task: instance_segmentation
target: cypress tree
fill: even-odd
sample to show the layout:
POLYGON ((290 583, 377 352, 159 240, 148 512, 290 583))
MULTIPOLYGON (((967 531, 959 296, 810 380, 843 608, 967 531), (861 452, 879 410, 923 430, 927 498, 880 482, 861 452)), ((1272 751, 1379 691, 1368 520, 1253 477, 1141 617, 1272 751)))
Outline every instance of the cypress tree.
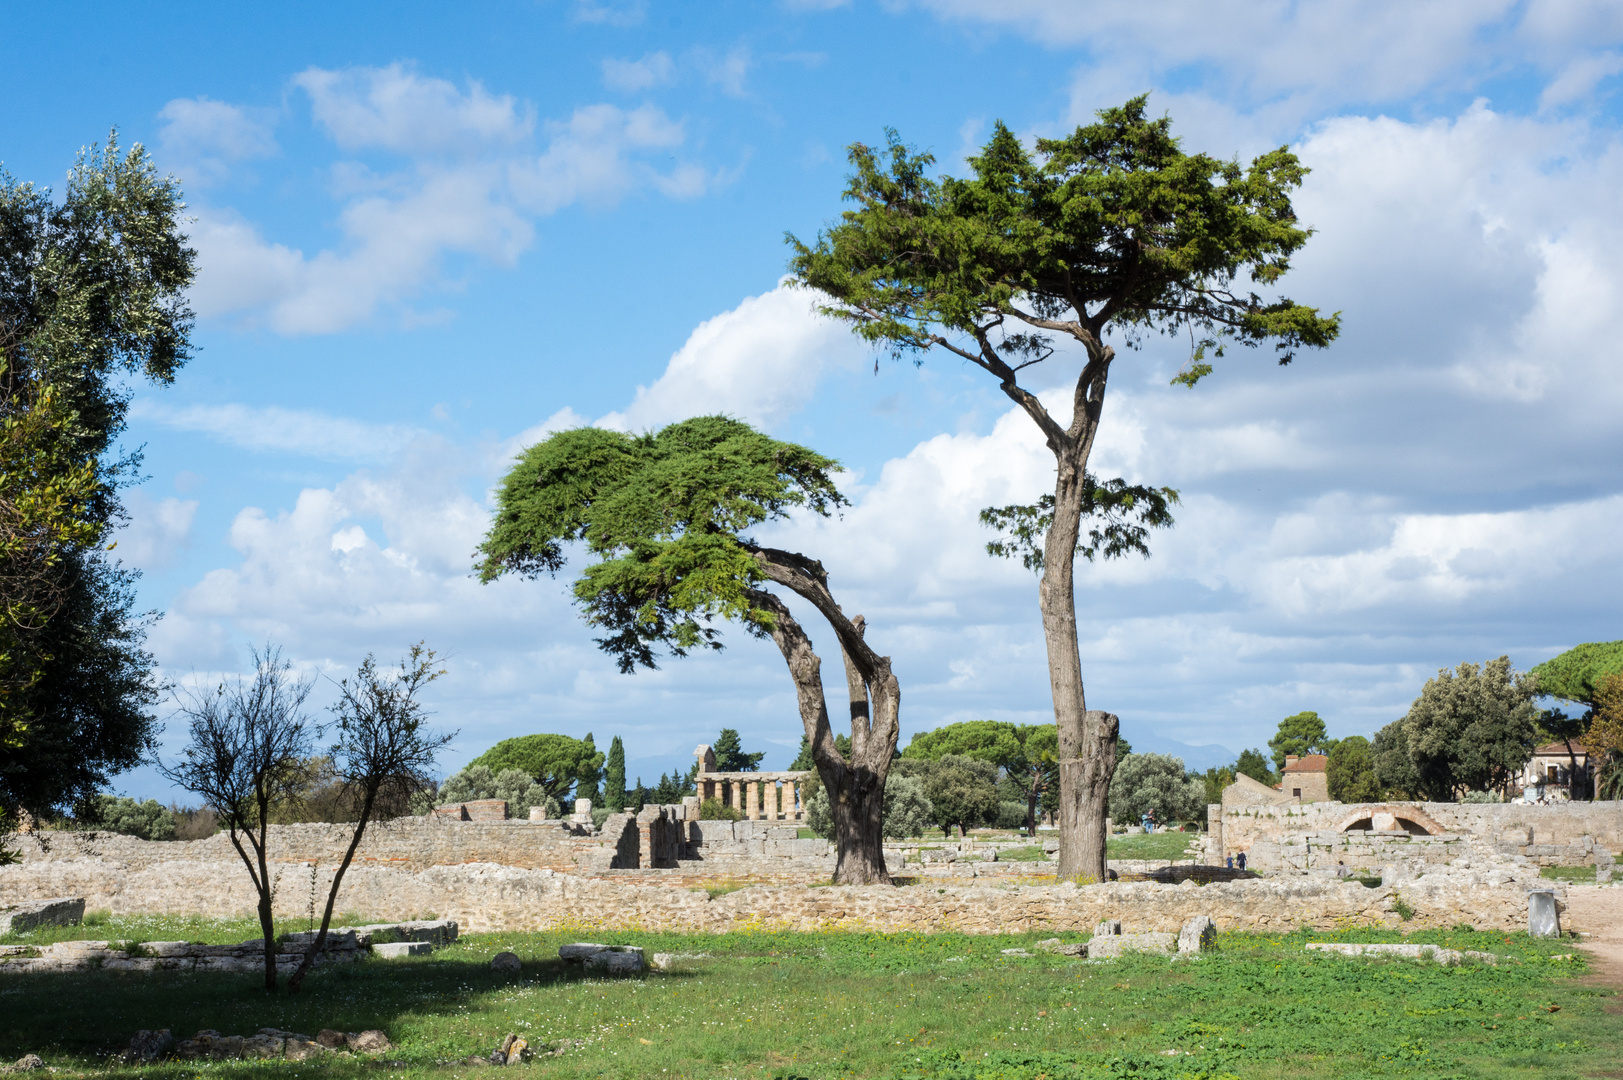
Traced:
POLYGON ((607 759, 604 806, 612 812, 623 811, 626 801, 625 766, 624 750, 621 738, 616 735, 612 740, 607 759))

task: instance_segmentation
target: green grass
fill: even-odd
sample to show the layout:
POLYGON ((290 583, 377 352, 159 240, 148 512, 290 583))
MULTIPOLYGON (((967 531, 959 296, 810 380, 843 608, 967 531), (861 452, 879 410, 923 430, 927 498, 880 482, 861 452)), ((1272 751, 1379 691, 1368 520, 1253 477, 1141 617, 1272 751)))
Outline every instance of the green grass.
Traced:
POLYGON ((1185 852, 1191 840, 1197 838, 1192 833, 1160 833, 1118 836, 1109 837, 1107 844, 1107 857, 1113 859, 1132 859, 1178 861, 1186 858, 1185 852))
POLYGON ((37 1051, 59 1072, 166 1080, 384 1076, 385 1070, 365 1062, 120 1065, 111 1057, 137 1029, 168 1027, 184 1037, 204 1027, 244 1035, 266 1025, 295 1031, 383 1028, 395 1043, 386 1077, 458 1077, 475 1071, 456 1063, 517 1031, 539 1047, 570 1045, 564 1054, 531 1064, 529 1076, 571 1077, 917 1077, 944 1080, 1309 1078, 1585 1076, 1615 1066, 1616 1021, 1604 1012, 1611 991, 1578 985, 1581 961, 1551 959, 1570 944, 1465 930, 1415 933, 1408 939, 1492 951, 1521 962, 1462 967, 1306 953, 1306 939, 1394 940, 1374 931, 1273 936, 1222 935, 1217 952, 1191 962, 1144 956, 1093 964, 1059 956, 1005 957, 1001 949, 1028 946, 1049 933, 987 936, 858 933, 592 934, 595 940, 705 956, 645 978, 598 980, 556 961, 556 948, 579 933, 473 935, 427 958, 338 967, 317 972, 298 996, 265 996, 252 976, 108 973, 0 978, 0 1061, 37 1051), (514 950, 526 963, 516 977, 490 973, 487 961, 500 950, 514 950))
MULTIPOLYGON (((213 919, 194 916, 159 915, 110 915, 104 911, 90 911, 79 926, 46 926, 27 933, 0 935, 0 944, 42 945, 62 941, 85 940, 130 941, 184 941, 208 944, 234 944, 263 937, 258 919, 213 919)), ((353 926, 388 921, 350 913, 334 915, 332 927, 353 926)), ((312 929, 312 925, 307 918, 275 920, 276 935, 312 929)))
POLYGON ((1540 876, 1547 879, 1577 882, 1585 882, 1594 883, 1596 876, 1596 867, 1592 865, 1585 866, 1546 866, 1540 868, 1540 876))
POLYGON ((1039 862, 1044 861, 1043 849, 1038 845, 1033 845, 1022 847, 1001 849, 998 856, 1000 861, 1021 862, 1039 862))

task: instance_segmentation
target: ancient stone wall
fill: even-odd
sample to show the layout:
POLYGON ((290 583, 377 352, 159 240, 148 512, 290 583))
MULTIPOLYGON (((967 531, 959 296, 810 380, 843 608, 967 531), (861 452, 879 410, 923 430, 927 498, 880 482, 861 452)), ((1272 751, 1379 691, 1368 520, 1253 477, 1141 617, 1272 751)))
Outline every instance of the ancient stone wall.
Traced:
POLYGON ((1328 802, 1283 805, 1225 804, 1222 811, 1221 845, 1224 856, 1251 849, 1259 843, 1276 844, 1295 838, 1345 833, 1348 825, 1384 812, 1412 821, 1418 820, 1431 832, 1433 822, 1445 835, 1474 837, 1492 845, 1501 855, 1522 857, 1537 865, 1575 865, 1594 860, 1596 850, 1613 853, 1623 850, 1623 802, 1564 802, 1549 805, 1430 803, 1347 804, 1328 802))
MULTIPOLYGON (((414 871, 370 863, 352 869, 339 896, 339 910, 374 916, 452 918, 466 931, 615 928, 667 929, 709 933, 752 928, 1012 932, 1028 930, 1083 931, 1108 918, 1119 918, 1132 930, 1175 932, 1194 915, 1210 915, 1222 929, 1287 930, 1303 925, 1324 929, 1348 925, 1446 927, 1461 923, 1504 929, 1526 928, 1528 888, 1540 883, 1506 869, 1471 872, 1441 867, 1414 881, 1372 889, 1356 882, 1301 876, 1196 886, 1134 882, 1085 886, 952 883, 932 880, 908 887, 754 886, 711 898, 704 892, 646 884, 638 877, 593 878, 483 863, 435 866, 414 871), (1405 923, 1396 912, 1399 897, 1415 914, 1405 923)), ((211 916, 246 916, 254 909, 253 891, 241 864, 198 860, 156 862, 118 874, 95 859, 58 859, 0 868, 0 895, 18 898, 83 894, 89 907, 122 912, 192 913, 211 916)), ((306 866, 283 866, 274 904, 279 915, 302 916, 308 909, 310 878, 306 866)), ((324 895, 330 872, 318 867, 315 885, 324 895)))

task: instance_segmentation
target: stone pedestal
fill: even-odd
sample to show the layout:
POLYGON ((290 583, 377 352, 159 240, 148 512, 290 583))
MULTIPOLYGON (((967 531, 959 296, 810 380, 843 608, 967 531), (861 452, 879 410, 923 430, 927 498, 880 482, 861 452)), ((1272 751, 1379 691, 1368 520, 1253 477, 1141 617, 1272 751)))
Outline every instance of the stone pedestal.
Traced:
POLYGON ((1534 937, 1559 937, 1561 933, 1554 892, 1548 891, 1533 891, 1528 894, 1528 933, 1534 937))

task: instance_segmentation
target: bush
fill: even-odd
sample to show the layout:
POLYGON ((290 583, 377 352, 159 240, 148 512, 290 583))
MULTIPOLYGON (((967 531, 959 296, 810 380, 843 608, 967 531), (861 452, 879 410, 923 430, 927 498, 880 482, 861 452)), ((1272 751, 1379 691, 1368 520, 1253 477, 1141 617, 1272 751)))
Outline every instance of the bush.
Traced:
MULTIPOLYGON (((496 774, 484 765, 470 765, 446 780, 440 787, 437 796, 439 806, 488 799, 505 799, 508 804, 508 817, 528 818, 531 807, 542 806, 550 819, 562 816, 562 810, 557 800, 548 795, 546 789, 518 768, 507 768, 496 774)), ((414 810, 422 804, 414 800, 414 810)))
POLYGON ((151 799, 140 802, 128 797, 100 796, 97 806, 99 821, 95 825, 108 831, 154 841, 175 839, 177 827, 177 814, 151 799))
POLYGON ((903 838, 921 836, 935 821, 937 812, 925 793, 923 784, 917 777, 888 775, 883 805, 883 831, 886 838, 903 838))
POLYGON ((606 807, 600 807, 594 806, 592 812, 592 820, 595 829, 601 829, 605 821, 611 816, 615 816, 616 812, 610 810, 606 807))
POLYGON ((834 830, 830 805, 827 793, 821 786, 817 787, 804 797, 805 817, 805 826, 818 836, 828 839, 833 839, 834 830))
POLYGON ((1494 792, 1473 790, 1467 792, 1461 797, 1460 802, 1476 804, 1497 803, 1501 801, 1500 796, 1494 792))
POLYGON ((723 803, 719 798, 712 797, 703 800, 700 807, 700 820, 738 821, 742 819, 741 812, 723 803))
POLYGON ((1375 802, 1383 797, 1376 773, 1375 756, 1371 742, 1360 736, 1350 736, 1339 741, 1328 757, 1327 778, 1329 793, 1332 799, 1345 803, 1375 802))
POLYGON ((1145 813, 1152 813, 1158 822, 1167 822, 1198 819, 1204 807, 1205 789, 1203 781, 1186 777, 1182 760, 1172 756, 1152 753, 1130 754, 1118 765, 1110 786, 1108 800, 1110 818, 1121 823, 1137 823, 1145 813))
POLYGON ((1003 801, 999 803, 995 822, 995 826, 1000 829, 1023 830, 1027 822, 1027 808, 1025 804, 1013 801, 1003 801))

